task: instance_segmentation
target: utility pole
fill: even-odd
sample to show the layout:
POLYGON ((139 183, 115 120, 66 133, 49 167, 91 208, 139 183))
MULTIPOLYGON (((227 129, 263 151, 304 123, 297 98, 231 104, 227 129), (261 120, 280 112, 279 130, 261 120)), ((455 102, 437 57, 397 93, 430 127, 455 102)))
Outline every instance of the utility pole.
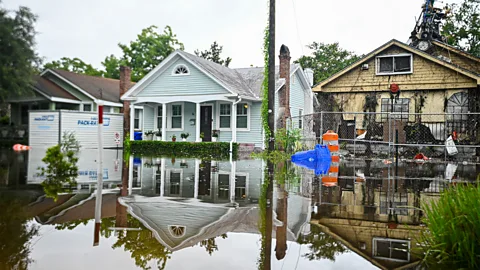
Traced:
POLYGON ((268 54, 269 58, 268 63, 268 112, 269 110, 268 118, 268 125, 270 130, 268 147, 268 151, 273 151, 275 147, 274 136, 274 130, 275 114, 274 110, 275 98, 275 0, 270 0, 269 11, 269 41, 268 54))

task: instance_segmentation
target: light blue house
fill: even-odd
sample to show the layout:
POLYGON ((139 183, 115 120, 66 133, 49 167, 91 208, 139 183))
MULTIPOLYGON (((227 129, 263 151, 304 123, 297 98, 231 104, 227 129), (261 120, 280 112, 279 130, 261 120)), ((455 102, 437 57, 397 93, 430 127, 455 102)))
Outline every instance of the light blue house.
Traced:
MULTIPOLYGON (((232 69, 179 50, 170 55, 158 66, 122 96, 122 100, 131 101, 131 121, 130 134, 132 141, 135 131, 162 131, 162 141, 170 141, 174 134, 179 140, 182 133, 189 133, 188 141, 199 142, 203 133, 203 141, 212 141, 212 134, 218 134, 218 141, 225 142, 237 142, 243 144, 247 144, 256 148, 263 148, 263 130, 261 122, 261 115, 263 68, 248 68, 232 69)), ((289 54, 286 60, 280 61, 280 66, 276 68, 276 83, 277 101, 279 89, 290 87, 290 109, 292 117, 312 113, 314 97, 311 90, 313 73, 310 69, 305 73, 299 65, 291 64, 289 54), (281 74, 291 74, 288 79, 282 78, 281 74), (288 86, 285 81, 290 81, 288 86)), ((301 122, 296 124, 299 128, 303 128, 301 122)))

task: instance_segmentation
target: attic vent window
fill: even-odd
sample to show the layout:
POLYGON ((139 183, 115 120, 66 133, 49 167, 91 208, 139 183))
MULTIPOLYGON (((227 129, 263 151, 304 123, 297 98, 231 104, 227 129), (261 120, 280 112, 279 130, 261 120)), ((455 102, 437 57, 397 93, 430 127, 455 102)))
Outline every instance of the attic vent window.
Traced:
POLYGON ((184 236, 186 231, 186 227, 184 226, 174 225, 170 225, 169 227, 169 231, 172 236, 176 238, 178 238, 184 236))
POLYGON ((413 71, 413 58, 411 54, 402 54, 400 55, 396 55, 378 56, 376 60, 376 75, 392 75, 411 74, 413 71))
POLYGON ((188 75, 189 73, 189 72, 188 68, 184 65, 178 65, 174 68, 173 73, 173 75, 188 75))

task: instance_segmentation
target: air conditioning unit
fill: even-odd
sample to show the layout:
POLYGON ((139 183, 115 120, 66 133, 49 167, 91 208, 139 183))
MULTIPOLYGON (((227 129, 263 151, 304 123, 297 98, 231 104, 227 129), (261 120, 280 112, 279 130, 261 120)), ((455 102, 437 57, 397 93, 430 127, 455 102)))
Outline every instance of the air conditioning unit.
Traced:
POLYGON ((369 68, 369 64, 363 64, 362 63, 361 70, 368 70, 369 68))

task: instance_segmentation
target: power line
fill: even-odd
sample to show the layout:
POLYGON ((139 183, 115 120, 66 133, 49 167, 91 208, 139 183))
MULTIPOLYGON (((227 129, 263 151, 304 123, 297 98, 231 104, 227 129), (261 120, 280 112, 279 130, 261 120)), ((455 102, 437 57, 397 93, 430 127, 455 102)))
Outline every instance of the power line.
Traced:
POLYGON ((298 25, 298 21, 297 17, 296 8, 294 0, 292 0, 293 9, 294 15, 295 24, 296 28, 298 41, 299 41, 302 53, 302 55, 306 55, 304 53, 303 47, 304 47, 302 42, 300 34, 298 25))

